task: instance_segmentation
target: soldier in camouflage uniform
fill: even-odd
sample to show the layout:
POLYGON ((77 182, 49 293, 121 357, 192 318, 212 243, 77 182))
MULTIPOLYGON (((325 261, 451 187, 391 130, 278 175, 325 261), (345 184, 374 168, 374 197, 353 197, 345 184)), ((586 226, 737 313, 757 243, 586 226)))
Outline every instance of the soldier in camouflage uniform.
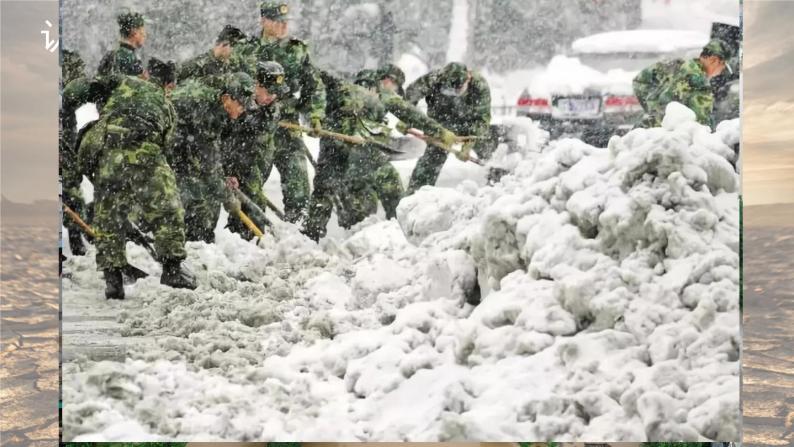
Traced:
MULTIPOLYGON (((256 68, 256 62, 275 61, 283 66, 291 96, 283 98, 280 102, 282 120, 298 123, 300 113, 307 115, 313 129, 317 130, 321 128, 325 109, 325 90, 317 70, 312 63, 308 47, 302 40, 287 37, 287 23, 288 5, 279 2, 265 1, 260 6, 262 32, 260 37, 236 48, 233 56, 241 59, 253 74, 256 68)), ((266 158, 262 173, 266 181, 274 164, 279 171, 284 199, 284 210, 288 221, 296 222, 304 217, 310 191, 305 154, 306 148, 300 132, 280 128, 276 130, 274 152, 266 158)))
POLYGON ((125 226, 130 214, 139 210, 143 227, 154 232, 154 246, 163 268, 161 283, 173 287, 195 289, 196 284, 191 274, 183 270, 181 265, 186 256, 185 247, 184 214, 173 172, 166 161, 163 150, 171 145, 176 118, 174 109, 168 96, 175 83, 175 64, 152 59, 149 64, 150 82, 134 77, 126 77, 112 93, 99 117, 106 129, 95 180, 95 226, 98 269, 104 272, 107 298, 124 299, 123 281, 121 269, 126 265, 125 246, 125 226))
POLYGON ((222 131, 243 114, 254 93, 254 81, 246 74, 241 72, 221 76, 218 90, 194 78, 179 85, 171 95, 177 117, 177 121, 173 144, 168 151, 167 158, 175 174, 185 212, 186 240, 214 243, 214 229, 219 217, 221 205, 224 199, 224 181, 220 156, 221 137, 222 131))
POLYGON ((212 49, 189 60, 182 64, 178 73, 178 79, 179 83, 192 78, 198 78, 242 71, 242 67, 231 62, 231 56, 233 48, 239 43, 246 40, 245 34, 239 29, 230 25, 226 25, 218 36, 212 49))
MULTIPOLYGON (((80 215, 84 215, 85 205, 80 188, 83 173, 77 168, 76 139, 76 118, 72 108, 63 108, 63 98, 60 112, 60 118, 59 153, 63 203, 80 215)), ((61 83, 62 93, 64 87, 74 80, 84 77, 84 62, 77 53, 67 50, 62 50, 62 72, 61 83)), ((68 231, 69 245, 73 255, 85 255, 85 249, 81 236, 82 230, 70 219, 64 218, 63 222, 68 231)))
MULTIPOLYGON (((320 140, 320 149, 315 169, 314 187, 308 208, 308 215, 301 232, 316 241, 326 235, 326 228, 335 204, 337 205, 337 215, 341 225, 346 226, 347 216, 346 209, 341 209, 340 198, 344 197, 345 175, 350 148, 342 142, 324 135, 320 140)), ((326 112, 325 127, 330 130, 340 129, 340 124, 338 118, 342 115, 338 111, 342 110, 344 93, 349 87, 349 83, 327 71, 320 71, 320 76, 326 90, 326 112)))
MULTIPOLYGON (((435 119, 444 126, 458 135, 486 137, 490 130, 491 108, 490 89, 485 79, 477 72, 460 63, 451 63, 440 70, 432 71, 413 82, 406 90, 406 99, 414 105, 424 98, 427 102, 428 116, 435 119)), ((410 180, 407 194, 411 194, 424 185, 434 185, 447 157, 447 152, 429 144, 423 155, 419 158, 410 180)), ((480 157, 485 158, 490 157, 482 140, 478 140, 474 147, 480 157)), ((464 161, 468 158, 471 145, 466 144, 457 156, 464 161)))
POLYGON ((712 39, 703 49, 699 58, 690 60, 679 59, 659 62, 641 71, 633 80, 634 92, 645 112, 639 127, 660 127, 667 105, 675 100, 693 110, 699 123, 713 127, 712 116, 714 97, 710 79, 720 74, 725 68, 725 61, 731 56, 727 45, 719 39, 712 39))
MULTIPOLYGON (((354 145, 329 138, 321 138, 321 151, 309 215, 303 233, 316 241, 324 236, 333 206, 333 197, 337 198, 344 209, 337 211, 341 226, 348 228, 377 211, 377 201, 380 200, 388 219, 396 217, 396 208, 403 193, 402 183, 398 173, 377 144, 354 145)), ((404 122, 406 127, 416 127, 437 138, 454 141, 455 135, 445 129, 436 121, 427 117, 396 94, 397 86, 392 88, 392 77, 399 77, 403 72, 395 72, 393 65, 381 73, 366 69, 356 75, 356 85, 347 83, 324 72, 324 77, 330 86, 328 94, 327 127, 334 132, 362 137, 387 146, 390 142, 390 129, 386 122, 386 113, 392 113, 404 122)))
POLYGON ((140 13, 133 12, 121 13, 117 18, 121 37, 119 45, 116 49, 106 53, 100 62, 98 69, 97 74, 101 76, 105 76, 113 74, 118 74, 134 76, 146 76, 142 63, 136 51, 144 45, 146 38, 146 33, 144 19, 140 13))
MULTIPOLYGON (((272 155, 275 151, 274 144, 274 137, 280 117, 280 101, 288 95, 289 87, 286 81, 283 67, 275 61, 259 61, 257 65, 254 91, 255 105, 247 110, 244 117, 236 121, 229 127, 224 139, 224 171, 232 188, 238 188, 263 210, 267 208, 268 200, 263 190, 265 175, 272 166, 272 155)), ((232 231, 240 234, 248 240, 255 236, 237 219, 230 218, 227 227, 232 231)), ((253 214, 243 206, 243 211, 251 216, 253 214)), ((265 222, 255 222, 262 228, 265 222)))

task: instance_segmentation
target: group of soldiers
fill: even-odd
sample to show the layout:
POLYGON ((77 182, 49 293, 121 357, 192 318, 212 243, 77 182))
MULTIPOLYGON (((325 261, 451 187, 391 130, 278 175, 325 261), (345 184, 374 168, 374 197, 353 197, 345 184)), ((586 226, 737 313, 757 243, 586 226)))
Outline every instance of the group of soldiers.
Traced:
POLYGON ((314 66, 307 43, 288 36, 288 5, 266 0, 260 5, 261 35, 252 37, 227 24, 210 50, 180 65, 152 58, 145 68, 137 53, 147 40, 144 16, 132 11, 119 15, 120 44, 102 58, 96 76, 87 78, 79 55, 64 50, 60 147, 64 205, 91 223, 66 220, 71 252, 85 254, 81 230, 88 227, 96 249, 96 262, 106 281, 106 298, 124 299, 124 282, 140 278, 146 274, 128 263, 124 244, 153 233, 151 252, 163 266, 160 283, 178 288, 196 289, 196 278, 183 265, 186 241, 212 242, 222 205, 230 212, 228 228, 249 239, 268 223, 263 210, 273 208, 283 220, 300 225, 304 234, 316 241, 323 237, 334 207, 342 226, 348 228, 377 211, 379 201, 389 218, 395 217, 399 199, 425 185, 434 184, 449 153, 468 161, 473 148, 480 157, 489 155, 482 138, 490 126, 490 90, 482 75, 462 64, 453 63, 424 75, 404 90, 405 75, 395 64, 359 72, 351 79, 314 66), (412 174, 407 192, 387 155, 392 132, 386 117, 389 112, 400 120, 395 129, 423 137, 429 144, 412 174), (281 213, 265 195, 262 189, 274 166, 280 171, 284 208, 281 213), (95 103, 100 118, 78 131, 75 110, 85 103, 95 103), (94 184, 95 200, 90 208, 83 202, 79 186, 84 175, 94 184), (320 156, 315 163, 303 141, 303 134, 320 139, 320 156), (315 164, 314 189, 310 188, 306 160, 315 164), (423 99, 427 102, 427 115, 415 105, 423 99))
MULTIPOLYGON (((90 222, 90 227, 79 219, 66 220, 72 254, 85 254, 81 230, 87 228, 96 248, 96 264, 105 277, 107 299, 124 299, 124 283, 147 275, 127 262, 125 248, 126 240, 143 241, 163 267, 160 283, 179 288, 196 289, 196 279, 183 265, 186 241, 214 242, 214 231, 223 205, 230 213, 228 228, 250 239, 269 223, 263 209, 273 209, 282 220, 300 225, 304 234, 319 242, 335 208, 341 226, 349 228, 377 211, 379 201, 389 219, 395 217, 399 201, 423 186, 434 184, 450 152, 463 161, 490 157, 491 107, 489 85, 478 72, 456 62, 427 73, 403 89, 405 75, 395 64, 358 72, 351 78, 314 66, 307 43, 288 36, 289 5, 268 0, 260 4, 261 35, 250 37, 231 25, 225 26, 211 49, 179 65, 152 57, 145 68, 137 53, 147 40, 144 16, 133 11, 119 15, 120 44, 102 58, 96 76, 87 78, 79 55, 64 50, 60 146, 64 205, 90 222), (429 145, 417 162, 406 191, 387 154, 393 131, 423 138, 429 145), (263 187, 275 165, 281 175, 284 209, 281 213, 264 194, 263 187), (85 103, 95 103, 100 118, 77 131, 76 109, 85 103), (85 205, 79 188, 84 175, 94 184, 95 198, 92 208, 85 205), (304 143, 303 134, 320 139, 319 157, 315 162, 304 143), (307 160, 315 165, 314 188, 310 188, 307 160), (399 118, 394 130, 388 125, 387 113, 399 118), (427 114, 415 107, 422 99, 427 103, 427 114)), ((667 103, 678 100, 694 110, 699 121, 708 125, 715 96, 709 80, 721 74, 732 51, 725 42, 713 38, 697 60, 662 62, 642 71, 634 81, 635 92, 646 112, 642 126, 659 126, 667 103)))

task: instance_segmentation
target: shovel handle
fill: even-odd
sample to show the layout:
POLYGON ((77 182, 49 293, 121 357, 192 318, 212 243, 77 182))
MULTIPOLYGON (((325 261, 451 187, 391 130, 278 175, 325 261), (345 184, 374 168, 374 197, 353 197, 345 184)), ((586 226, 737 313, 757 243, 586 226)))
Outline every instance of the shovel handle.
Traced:
POLYGON ((242 221, 245 226, 254 233, 257 238, 261 238, 265 235, 262 232, 255 224, 242 210, 238 210, 237 213, 238 218, 242 221))
POLYGON ((89 236, 96 239, 96 234, 92 228, 86 223, 81 219, 81 217, 68 206, 64 204, 63 206, 64 210, 69 217, 89 236))
MULTIPOLYGON (((324 130, 320 130, 315 132, 321 136, 325 136, 353 144, 364 144, 366 141, 362 138, 324 130)), ((299 124, 279 120, 278 125, 283 128, 287 129, 300 131, 306 133, 313 133, 316 131, 310 128, 298 125, 299 124)))

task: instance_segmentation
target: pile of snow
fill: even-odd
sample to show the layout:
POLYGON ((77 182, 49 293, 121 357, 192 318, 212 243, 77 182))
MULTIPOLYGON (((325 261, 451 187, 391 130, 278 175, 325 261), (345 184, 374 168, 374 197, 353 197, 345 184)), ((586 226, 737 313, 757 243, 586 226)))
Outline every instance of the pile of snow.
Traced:
MULTIPOLYGON (((126 335, 143 337, 124 364, 82 360, 63 365, 64 435, 65 440, 271 440, 418 441, 547 439, 666 440, 737 440, 739 431, 739 257, 738 180, 725 155, 738 137, 739 120, 724 123, 715 134, 696 123, 690 110, 671 103, 663 128, 634 130, 622 138, 614 137, 605 151, 571 139, 546 143, 540 138, 501 182, 491 187, 465 181, 455 188, 425 187, 399 205, 397 222, 371 218, 352 230, 346 240, 315 245, 289 225, 280 225, 257 247, 218 227, 216 244, 190 243, 187 250, 201 287, 196 291, 175 290, 159 285, 155 276, 128 287, 128 300, 115 304, 126 335)), ((65 269, 75 273, 64 284, 64 302, 104 299, 91 256, 71 258, 65 269)), ((154 272, 159 267, 141 250, 131 250, 131 261, 154 272)))
POLYGON ((651 29, 646 30, 629 30, 605 32, 577 39, 573 42, 571 48, 576 53, 593 53, 597 54, 618 53, 670 53, 702 48, 708 41, 709 35, 695 31, 651 29))

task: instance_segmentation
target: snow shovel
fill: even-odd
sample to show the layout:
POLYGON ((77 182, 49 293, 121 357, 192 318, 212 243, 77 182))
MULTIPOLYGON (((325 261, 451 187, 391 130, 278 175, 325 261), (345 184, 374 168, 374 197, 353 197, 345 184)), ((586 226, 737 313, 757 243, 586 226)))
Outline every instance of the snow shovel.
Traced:
MULTIPOLYGON (((233 192, 236 197, 240 202, 248 211, 252 218, 268 226, 272 226, 272 222, 267 218, 264 210, 263 210, 244 193, 238 189, 233 190, 233 192)), ((284 220, 284 214, 277 208, 266 198, 268 205, 273 205, 273 210, 279 219, 284 220)))
MULTIPOLYGON (((69 217, 79 226, 90 240, 96 239, 96 233, 76 212, 66 205, 63 205, 64 210, 69 217)), ((149 276, 146 272, 130 264, 126 264, 122 269, 122 273, 126 278, 134 280, 140 279, 149 276)), ((154 249, 143 234, 141 233, 138 235, 143 238, 142 244, 153 258, 157 259, 154 249)), ((135 237, 133 232, 128 232, 132 241, 135 237)), ((134 240, 134 242, 141 243, 139 242, 134 240)), ((140 230, 134 229, 139 232, 140 230)))
POLYGON ((245 198, 250 201, 247 205, 252 203, 249 198, 236 188, 227 188, 227 192, 232 195, 228 195, 224 203, 224 207, 228 210, 229 213, 235 215, 260 241, 264 234, 251 219, 242 209, 242 204, 245 198))
POLYGON ((409 136, 405 136, 397 138, 392 138, 390 146, 392 147, 393 152, 387 155, 391 161, 396 161, 419 158, 428 145, 422 140, 409 136))
POLYGON ((236 211, 238 217, 244 224, 248 228, 253 232, 257 239, 261 239, 264 235, 263 233, 249 217, 240 209, 236 211))

